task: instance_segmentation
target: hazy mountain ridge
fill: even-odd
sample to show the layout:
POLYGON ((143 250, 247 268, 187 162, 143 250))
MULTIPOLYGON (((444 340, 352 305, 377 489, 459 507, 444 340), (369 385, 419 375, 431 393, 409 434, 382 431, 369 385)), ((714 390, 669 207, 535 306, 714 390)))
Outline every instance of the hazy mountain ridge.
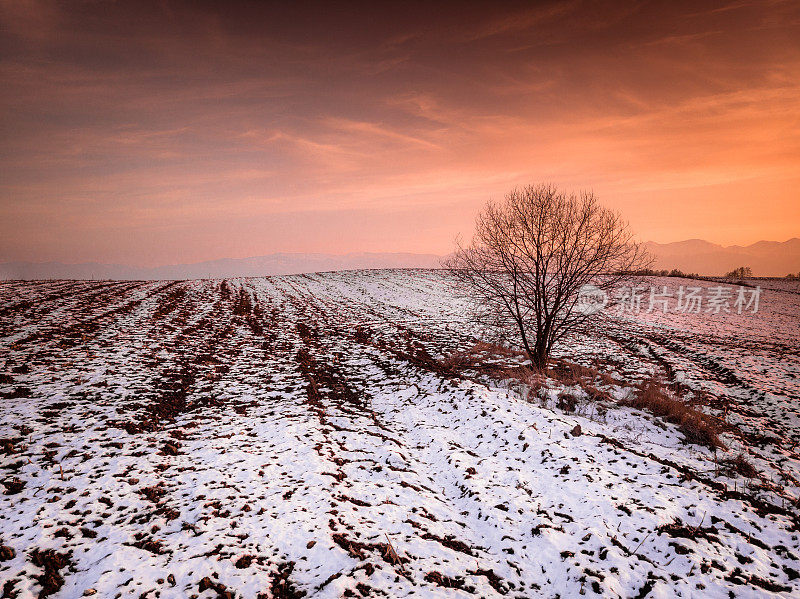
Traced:
MULTIPOLYGON (((442 257, 434 254, 360 252, 341 255, 318 253, 280 253, 239 259, 227 258, 188 264, 181 264, 152 267, 137 267, 115 264, 84 263, 80 264, 17 262, 0 263, 0 279, 113 279, 122 280, 145 279, 186 279, 248 277, 346 270, 386 268, 438 268, 442 257)), ((784 242, 760 241, 748 246, 724 246, 698 239, 662 244, 648 241, 645 245, 655 258, 654 269, 673 269, 713 276, 722 275, 739 266, 750 266, 755 276, 782 276, 800 271, 800 238, 793 238, 784 242)))
POLYGON ((747 246, 725 246, 698 239, 663 244, 648 242, 644 245, 655 258, 655 269, 671 269, 676 268, 685 272, 695 272, 705 275, 722 275, 740 266, 750 266, 755 276, 783 276, 800 271, 800 238, 793 238, 784 242, 768 241, 760 241, 747 246))
POLYGON ((154 267, 136 267, 124 265, 91 263, 67 264, 56 262, 37 263, 31 262, 9 262, 0 264, 0 279, 106 279, 129 280, 225 278, 293 274, 329 271, 386 268, 435 268, 439 266, 440 256, 431 254, 397 253, 372 253, 365 252, 340 255, 317 253, 282 253, 238 259, 229 258, 186 264, 169 265, 154 267))

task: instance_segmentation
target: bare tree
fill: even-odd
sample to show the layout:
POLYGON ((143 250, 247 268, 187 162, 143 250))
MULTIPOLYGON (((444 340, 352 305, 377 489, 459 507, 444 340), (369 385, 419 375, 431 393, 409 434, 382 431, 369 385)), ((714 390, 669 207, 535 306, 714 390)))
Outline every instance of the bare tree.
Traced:
POLYGON ((473 300, 476 321, 498 340, 512 344, 524 350, 536 368, 545 368, 554 345, 584 324, 593 311, 580 302, 586 299, 588 290, 600 301, 611 290, 632 277, 631 272, 649 267, 650 261, 640 244, 635 242, 626 222, 615 212, 601 206, 592 193, 566 194, 548 184, 515 189, 499 202, 489 202, 477 218, 475 234, 469 247, 458 246, 456 252, 443 264, 454 276, 460 291, 473 300))
POLYGON ((752 277, 752 269, 748 266, 741 266, 727 273, 726 273, 725 277, 731 279, 743 279, 747 278, 752 277))

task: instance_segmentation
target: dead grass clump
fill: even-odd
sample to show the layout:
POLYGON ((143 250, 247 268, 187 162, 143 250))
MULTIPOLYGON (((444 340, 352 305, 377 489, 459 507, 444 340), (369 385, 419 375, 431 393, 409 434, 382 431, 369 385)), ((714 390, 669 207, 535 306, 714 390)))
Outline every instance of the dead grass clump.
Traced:
POLYGON ((597 369, 573 363, 569 363, 568 367, 572 379, 578 383, 579 383, 585 380, 592 381, 599 377, 600 373, 597 369))
POLYGON ((446 374, 454 375, 463 370, 481 371, 490 373, 497 370, 498 366, 486 358, 518 358, 524 355, 520 352, 500 345, 480 341, 464 351, 457 351, 447 355, 438 361, 440 369, 446 374))
POLYGON ((353 335, 354 340, 362 344, 368 345, 372 343, 372 337, 369 330, 366 328, 361 326, 357 326, 353 335))
POLYGON ((480 365, 477 356, 471 351, 458 351, 448 354, 438 361, 440 367, 445 374, 456 374, 461 371, 467 369, 477 369, 480 365))
POLYGON ((481 341, 477 341, 469 351, 474 354, 481 353, 485 353, 507 357, 519 357, 524 356, 523 352, 506 347, 498 344, 481 341))
POLYGON ((449 577, 437 571, 430 571, 425 575, 424 580, 427 582, 433 583, 444 588, 452 588, 461 589, 464 585, 464 581, 449 577))
POLYGON ((584 383, 581 388, 587 393, 589 400, 595 402, 602 401, 606 401, 610 402, 614 400, 613 399, 609 392, 602 389, 600 389, 593 384, 589 383, 584 383))
POLYGON ((679 399, 671 397, 666 391, 662 382, 655 377, 640 384, 633 397, 620 402, 624 405, 640 409, 646 409, 655 415, 677 425, 686 438, 687 442, 706 446, 710 448, 725 448, 718 435, 719 428, 714 418, 698 410, 679 399))
POLYGON ((736 474, 749 478, 754 478, 758 476, 758 472, 754 465, 746 459, 746 457, 740 452, 735 458, 723 460, 720 464, 723 472, 728 475, 736 474))
POLYGON ((495 379, 511 381, 516 387, 523 387, 517 389, 528 401, 532 401, 536 398, 540 397, 540 391, 545 385, 546 377, 541 371, 527 367, 518 366, 510 368, 497 368, 490 371, 489 375, 495 379))
POLYGON ((52 549, 41 550, 34 548, 30 554, 32 563, 43 570, 43 574, 34 576, 42 588, 39 594, 39 598, 45 598, 57 592, 64 585, 64 579, 60 572, 64 568, 70 566, 71 556, 71 552, 65 553, 59 553, 52 549))
POLYGON ((595 382, 599 381, 599 384, 610 386, 620 384, 614 378, 594 367, 588 367, 580 364, 572 363, 561 360, 553 364, 547 371, 548 376, 560 382, 566 386, 573 386, 578 385, 585 389, 588 386, 594 386, 595 382))
POLYGON ((576 397, 572 394, 567 392, 560 392, 557 397, 558 397, 556 407, 568 413, 574 412, 578 405, 578 401, 576 397))
POLYGON ((270 583, 269 594, 263 593, 258 595, 258 599, 269 597, 272 599, 301 599, 307 595, 306 591, 297 589, 290 577, 294 569, 295 562, 291 561, 277 565, 277 570, 273 575, 270 583))
POLYGON ((682 538, 695 540, 702 538, 712 542, 720 543, 717 529, 713 527, 702 527, 702 522, 696 526, 692 526, 684 525, 680 518, 675 518, 673 522, 659 526, 656 530, 659 535, 666 534, 674 538, 682 538))

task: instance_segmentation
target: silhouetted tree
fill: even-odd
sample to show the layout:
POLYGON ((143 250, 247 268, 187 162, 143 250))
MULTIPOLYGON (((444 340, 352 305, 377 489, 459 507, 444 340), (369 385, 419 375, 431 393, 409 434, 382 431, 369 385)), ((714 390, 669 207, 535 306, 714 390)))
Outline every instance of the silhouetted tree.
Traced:
POLYGON ((498 202, 489 202, 477 218, 474 237, 468 247, 458 246, 456 252, 443 264, 453 274, 459 291, 473 300, 475 320, 496 340, 523 348, 535 367, 545 368, 554 345, 585 322, 592 312, 578 303, 591 284, 601 296, 632 277, 631 272, 649 267, 651 262, 639 243, 634 242, 627 224, 618 213, 602 207, 592 193, 566 194, 548 184, 515 189, 498 202))
POLYGON ((752 269, 748 266, 741 266, 731 271, 726 274, 726 278, 735 279, 742 279, 752 277, 752 269))

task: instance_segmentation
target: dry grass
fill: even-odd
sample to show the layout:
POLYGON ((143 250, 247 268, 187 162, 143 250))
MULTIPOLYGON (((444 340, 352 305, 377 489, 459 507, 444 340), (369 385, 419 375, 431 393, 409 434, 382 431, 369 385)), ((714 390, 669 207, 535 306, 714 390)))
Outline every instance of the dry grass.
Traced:
POLYGON ((523 357, 524 353, 498 344, 481 341, 477 341, 469 351, 474 354, 485 353, 507 357, 523 357))
POLYGON ((758 476, 758 472, 754 465, 740 452, 735 458, 724 460, 720 464, 723 471, 726 475, 737 474, 749 478, 754 478, 758 476))
MULTIPOLYGON (((553 363, 552 367, 545 369, 537 369, 523 366, 505 367, 497 367, 487 370, 487 374, 493 378, 501 380, 511 380, 526 388, 525 397, 528 401, 541 397, 540 390, 545 387, 548 380, 557 382, 566 387, 578 387, 586 393, 588 402, 595 403, 604 401, 609 402, 614 401, 609 392, 599 386, 615 386, 621 384, 617 380, 595 368, 589 367, 560 360, 553 363)), ((565 392, 560 393, 557 406, 567 411, 574 412, 582 400, 573 393, 565 392)), ((520 354, 511 350, 505 350, 515 357, 520 354)), ((488 344, 483 344, 489 347, 487 351, 492 351, 493 347, 488 344)))
POLYGON ((457 351, 445 356, 438 361, 440 367, 444 372, 454 374, 466 369, 478 369, 480 366, 480 362, 475 354, 470 350, 466 351, 457 351))
MULTIPOLYGON (((632 398, 622 401, 622 405, 647 410, 666 421, 676 424, 689 442, 713 448, 726 448, 719 437, 721 426, 715 418, 672 396, 660 380, 653 378, 640 384, 632 398)), ((540 397, 540 391, 546 384, 546 380, 554 380, 567 387, 579 386, 587 395, 590 403, 594 404, 614 401, 609 392, 598 385, 619 385, 619 382, 594 368, 568 363, 563 361, 544 371, 523 367, 497 369, 491 372, 491 376, 498 379, 514 381, 525 388, 525 398, 529 401, 540 397)), ((567 390, 560 393, 556 407, 569 412, 575 411, 580 402, 577 396, 567 390)), ((737 473, 753 472, 742 463, 742 472, 738 468, 741 463, 737 462, 737 473)))
POLYGON ((579 403, 578 398, 574 394, 562 391, 558 394, 556 407, 568 413, 575 412, 577 408, 579 403))
POLYGON ((540 390, 545 387, 546 377, 541 371, 521 366, 516 366, 507 368, 496 368, 487 373, 493 378, 499 380, 512 381, 517 387, 527 401, 532 401, 540 396, 540 390))
POLYGON ((639 409, 645 409, 669 422, 676 424, 689 442, 706 446, 712 448, 726 448, 718 437, 720 428, 715 419, 680 400, 672 397, 668 394, 662 382, 658 379, 652 378, 640 384, 633 397, 622 402, 622 404, 639 409))
POLYGON ((567 386, 573 386, 578 385, 584 388, 588 385, 594 386, 595 382, 599 381, 601 385, 612 386, 620 383, 609 375, 595 368, 560 360, 554 361, 553 366, 546 371, 549 377, 558 381, 567 386))
POLYGON ((453 352, 438 360, 438 367, 443 373, 454 375, 465 370, 482 371, 492 373, 496 371, 498 367, 487 360, 488 356, 507 358, 516 358, 521 357, 522 353, 499 345, 480 341, 466 350, 453 352))

